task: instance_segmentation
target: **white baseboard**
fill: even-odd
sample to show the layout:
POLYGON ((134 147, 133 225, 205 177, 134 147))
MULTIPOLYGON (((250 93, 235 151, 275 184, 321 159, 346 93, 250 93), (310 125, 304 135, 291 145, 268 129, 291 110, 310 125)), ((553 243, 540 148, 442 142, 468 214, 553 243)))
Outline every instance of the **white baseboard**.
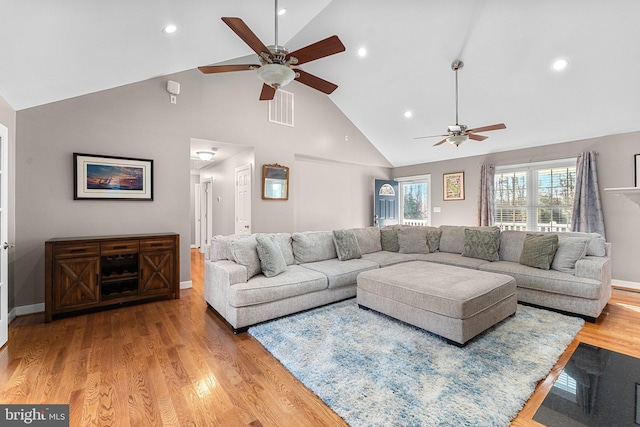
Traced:
POLYGON ((199 246, 194 244, 192 244, 191 243, 190 248, 193 249, 199 248, 199 246))
POLYGON ((612 285, 613 287, 617 287, 629 289, 640 290, 640 283, 636 282, 626 281, 616 279, 612 279, 612 285))
POLYGON ((190 280, 188 281, 186 281, 180 282, 180 289, 188 289, 192 288, 192 281, 190 280))

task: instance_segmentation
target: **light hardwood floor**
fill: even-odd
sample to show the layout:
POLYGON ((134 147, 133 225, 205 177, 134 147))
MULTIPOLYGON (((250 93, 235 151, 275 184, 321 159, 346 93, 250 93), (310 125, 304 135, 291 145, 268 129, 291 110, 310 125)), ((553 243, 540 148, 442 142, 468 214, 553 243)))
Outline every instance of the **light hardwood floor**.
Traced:
MULTIPOLYGON (((71 426, 154 426, 158 425, 175 426, 345 426, 345 422, 299 382, 255 340, 247 334, 233 335, 226 326, 206 305, 203 298, 203 257, 192 249, 192 289, 181 291, 181 300, 169 300, 120 308, 58 320, 45 324, 43 314, 19 317, 9 326, 9 342, 0 351, 0 403, 70 404, 71 426)), ((611 301, 595 324, 586 324, 555 366, 547 379, 541 382, 531 398, 512 425, 518 427, 541 426, 531 419, 562 368, 580 341, 640 358, 640 293, 615 290, 611 301)))

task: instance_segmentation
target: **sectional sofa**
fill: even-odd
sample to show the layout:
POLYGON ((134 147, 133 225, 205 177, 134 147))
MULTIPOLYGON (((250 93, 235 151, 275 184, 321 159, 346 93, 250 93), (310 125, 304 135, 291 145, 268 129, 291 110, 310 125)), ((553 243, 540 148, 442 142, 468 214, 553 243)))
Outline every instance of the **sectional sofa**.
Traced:
POLYGON ((344 230, 224 236, 215 236, 206 251, 204 297, 209 306, 223 318, 235 332, 245 331, 250 325, 356 296, 356 278, 360 272, 415 260, 511 275, 517 281, 517 301, 577 315, 592 321, 599 316, 611 296, 611 246, 597 233, 536 233, 521 231, 501 231, 496 227, 476 227, 454 226, 427 227, 394 226, 385 228, 369 227, 344 230), (540 247, 538 240, 547 241, 540 247))

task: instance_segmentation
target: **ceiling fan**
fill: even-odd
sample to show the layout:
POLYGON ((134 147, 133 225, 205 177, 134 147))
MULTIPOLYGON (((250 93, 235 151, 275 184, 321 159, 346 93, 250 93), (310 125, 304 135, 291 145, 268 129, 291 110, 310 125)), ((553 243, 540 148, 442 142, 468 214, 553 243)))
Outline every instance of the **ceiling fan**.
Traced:
POLYGON ((223 65, 202 66, 197 68, 205 74, 249 70, 256 70, 259 78, 264 82, 259 100, 272 100, 277 89, 289 84, 292 80, 296 80, 315 89, 330 95, 338 86, 302 70, 294 67, 321 58, 345 51, 345 47, 336 35, 327 38, 292 52, 288 52, 284 46, 278 45, 278 1, 275 0, 275 44, 267 47, 262 42, 240 18, 232 17, 222 17, 221 19, 258 55, 259 64, 223 65))
POLYGON ((458 71, 463 68, 464 64, 459 60, 454 60, 451 65, 452 70, 455 71, 455 96, 456 120, 455 125, 448 125, 448 134, 429 136, 417 137, 413 139, 418 139, 438 137, 446 137, 433 146, 438 146, 446 142, 456 146, 456 147, 468 139, 479 141, 482 141, 488 138, 487 136, 477 135, 477 133, 503 129, 507 129, 504 123, 491 125, 470 129, 465 125, 458 123, 458 71))

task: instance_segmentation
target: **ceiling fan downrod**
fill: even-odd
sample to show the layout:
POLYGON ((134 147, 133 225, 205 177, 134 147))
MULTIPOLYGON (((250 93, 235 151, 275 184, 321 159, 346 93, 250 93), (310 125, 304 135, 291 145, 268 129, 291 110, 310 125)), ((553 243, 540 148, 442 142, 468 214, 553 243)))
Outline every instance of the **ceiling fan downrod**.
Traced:
POLYGON ((459 126, 458 111, 458 70, 463 68, 464 65, 462 61, 458 60, 454 60, 451 65, 452 70, 456 71, 455 72, 455 124, 459 126))

